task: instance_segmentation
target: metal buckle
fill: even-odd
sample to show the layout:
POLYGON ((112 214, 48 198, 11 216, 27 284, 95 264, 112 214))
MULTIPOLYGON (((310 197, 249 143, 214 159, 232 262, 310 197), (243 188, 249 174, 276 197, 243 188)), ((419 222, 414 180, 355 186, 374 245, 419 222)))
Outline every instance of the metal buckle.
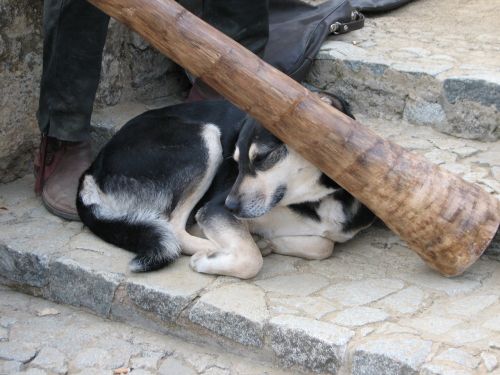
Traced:
POLYGON ((349 26, 347 24, 343 24, 339 22, 335 22, 335 23, 330 25, 330 32, 336 35, 347 32, 349 30, 349 26))

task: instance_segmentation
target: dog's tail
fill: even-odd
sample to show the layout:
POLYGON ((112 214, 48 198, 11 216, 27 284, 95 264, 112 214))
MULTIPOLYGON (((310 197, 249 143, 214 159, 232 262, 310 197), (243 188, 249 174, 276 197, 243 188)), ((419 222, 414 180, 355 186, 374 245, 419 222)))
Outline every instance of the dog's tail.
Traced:
POLYGON ((137 254, 129 263, 129 267, 132 272, 144 272, 156 270, 165 267, 180 256, 180 246, 168 222, 163 220, 145 215, 139 215, 114 218, 104 218, 97 214, 99 203, 92 200, 93 193, 91 189, 98 188, 95 182, 83 184, 85 174, 80 182, 76 201, 78 213, 83 223, 96 235, 107 242, 137 254))

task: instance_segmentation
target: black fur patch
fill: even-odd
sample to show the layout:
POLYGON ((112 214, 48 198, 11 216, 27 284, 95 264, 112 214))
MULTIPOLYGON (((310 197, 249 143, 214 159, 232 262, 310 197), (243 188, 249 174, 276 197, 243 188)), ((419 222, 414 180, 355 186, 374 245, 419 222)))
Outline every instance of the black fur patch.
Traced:
POLYGON ((291 210, 302 216, 307 217, 315 221, 320 222, 321 222, 321 219, 317 212, 317 208, 319 207, 320 203, 321 202, 303 202, 305 203, 293 204, 288 206, 291 210))
POLYGON ((341 188, 340 185, 339 185, 325 174, 324 173, 320 176, 319 183, 325 186, 326 187, 334 189, 339 189, 341 188))
POLYGON ((273 195, 271 203, 271 207, 273 207, 278 203, 279 203, 284 196, 286 192, 287 188, 285 185, 280 185, 276 190, 273 195))
POLYGON ((343 189, 339 189, 333 193, 333 197, 341 202, 342 202, 344 214, 346 215, 346 220, 343 225, 343 231, 349 231, 354 230, 366 227, 372 223, 375 219, 375 215, 365 206, 360 203, 361 205, 357 211, 353 215, 352 211, 352 207, 355 202, 355 198, 349 193, 343 189))

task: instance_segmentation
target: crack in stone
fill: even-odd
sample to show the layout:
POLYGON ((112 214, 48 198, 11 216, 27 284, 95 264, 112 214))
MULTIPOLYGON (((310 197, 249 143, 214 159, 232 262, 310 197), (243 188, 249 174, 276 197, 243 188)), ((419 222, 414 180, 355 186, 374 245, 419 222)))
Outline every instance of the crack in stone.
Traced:
POLYGON ((27 360, 22 362, 25 366, 26 365, 33 361, 37 356, 40 352, 40 350, 37 350, 33 356, 27 360))

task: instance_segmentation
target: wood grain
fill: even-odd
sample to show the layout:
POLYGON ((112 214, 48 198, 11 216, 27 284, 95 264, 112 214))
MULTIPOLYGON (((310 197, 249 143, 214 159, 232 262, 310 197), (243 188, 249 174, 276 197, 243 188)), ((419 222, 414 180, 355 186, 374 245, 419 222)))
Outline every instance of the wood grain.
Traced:
POLYGON ((500 201, 476 185, 469 183, 429 162, 424 158, 382 138, 330 106, 296 82, 264 62, 247 50, 190 13, 172 0, 88 0, 93 4, 140 34, 156 48, 221 93, 230 101, 256 118, 269 130, 304 156, 371 209, 379 217, 433 268, 448 276, 460 274, 478 259, 496 233, 500 220, 500 201))

